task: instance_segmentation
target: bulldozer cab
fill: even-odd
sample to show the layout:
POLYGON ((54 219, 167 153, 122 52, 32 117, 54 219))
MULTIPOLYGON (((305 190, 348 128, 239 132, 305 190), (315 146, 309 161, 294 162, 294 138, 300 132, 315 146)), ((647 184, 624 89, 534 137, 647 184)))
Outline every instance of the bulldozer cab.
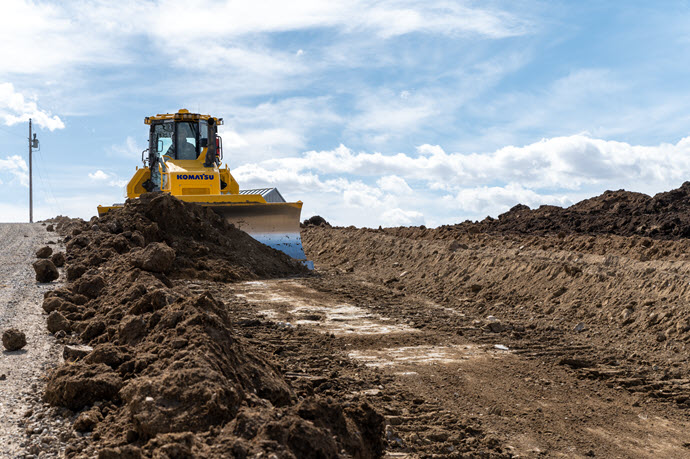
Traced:
POLYGON ((146 123, 150 125, 148 165, 151 171, 152 190, 160 190, 165 188, 164 178, 158 168, 164 168, 167 161, 175 161, 182 160, 186 161, 204 159, 204 167, 211 167, 220 165, 217 149, 217 126, 222 120, 190 113, 184 109, 172 115, 163 115, 147 118, 146 123))
POLYGON ((166 120, 157 122, 151 123, 151 137, 149 149, 158 159, 164 155, 174 160, 196 160, 208 145, 208 123, 206 120, 192 121, 178 121, 166 120))

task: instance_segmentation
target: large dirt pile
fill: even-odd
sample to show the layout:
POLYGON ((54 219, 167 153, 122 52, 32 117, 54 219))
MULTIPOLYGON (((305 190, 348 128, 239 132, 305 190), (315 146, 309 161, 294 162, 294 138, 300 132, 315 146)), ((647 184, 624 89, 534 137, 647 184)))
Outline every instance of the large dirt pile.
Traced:
POLYGON ((66 353, 70 361, 50 374, 44 398, 50 404, 81 412, 74 428, 84 431, 93 430, 91 450, 80 437, 66 450, 68 458, 100 450, 99 457, 243 457, 274 454, 279 457, 377 457, 382 449, 382 418, 363 401, 345 406, 331 399, 318 397, 298 398, 273 362, 234 331, 231 315, 234 300, 225 303, 208 292, 190 291, 183 279, 240 280, 301 274, 304 268, 283 254, 260 244, 244 233, 228 225, 211 212, 164 195, 151 195, 126 204, 124 209, 88 223, 63 223, 72 230, 67 243, 68 286, 48 293, 44 302, 49 328, 69 344, 88 345, 66 353))
POLYGON ((83 219, 79 218, 73 218, 61 215, 50 219, 43 221, 48 224, 46 229, 49 231, 55 231, 62 235, 69 235, 76 228, 81 228, 85 227, 86 223, 83 219))
POLYGON ((180 201, 169 195, 149 193, 136 200, 129 200, 123 208, 91 222, 58 222, 57 229, 68 228, 71 232, 65 239, 69 261, 68 280, 79 277, 80 273, 92 268, 117 255, 126 254, 134 266, 142 267, 144 263, 153 263, 159 266, 155 271, 177 277, 197 278, 221 281, 248 279, 259 277, 280 277, 307 272, 303 266, 286 255, 257 242, 245 233, 228 224, 210 209, 180 201), (164 244, 175 251, 174 263, 169 262, 171 252, 161 245, 156 249, 150 243, 164 244))
POLYGON ((608 191, 599 196, 582 201, 567 208, 545 205, 533 210, 526 206, 520 204, 495 219, 488 218, 478 223, 467 222, 445 228, 463 231, 476 231, 498 233, 509 232, 534 234, 559 233, 615 234, 624 236, 635 235, 664 239, 686 238, 690 236, 690 182, 685 182, 680 188, 658 194, 653 197, 644 194, 624 191, 608 191))

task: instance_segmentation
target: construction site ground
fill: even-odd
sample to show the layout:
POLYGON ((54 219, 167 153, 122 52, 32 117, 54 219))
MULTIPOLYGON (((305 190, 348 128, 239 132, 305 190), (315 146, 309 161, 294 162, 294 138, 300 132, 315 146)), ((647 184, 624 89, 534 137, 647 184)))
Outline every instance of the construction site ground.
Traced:
POLYGON ((318 267, 316 277, 218 286, 226 297, 234 295, 246 301, 245 333, 270 352, 280 355, 292 378, 316 382, 317 389, 327 394, 344 391, 365 393, 385 416, 388 457, 451 456, 456 452, 527 457, 690 457, 690 420, 685 402, 690 394, 684 340, 656 349, 657 339, 653 333, 636 333, 634 323, 623 325, 620 316, 630 303, 615 301, 602 305, 610 296, 630 298, 641 307, 648 298, 659 299, 661 285, 645 293, 643 285, 664 282, 683 288, 688 282, 686 261, 639 261, 628 250, 618 251, 609 242, 606 255, 569 250, 570 246, 591 238, 571 238, 566 248, 542 248, 558 238, 476 236, 467 241, 467 249, 449 250, 448 242, 397 237, 382 232, 311 227, 305 233, 305 246, 318 267), (446 275, 428 283, 419 280, 445 270, 465 273, 471 279, 455 280, 446 275), (599 299, 592 297, 591 275, 606 271, 599 299), (568 286, 567 302, 552 297, 562 284, 568 286), (580 270, 575 277, 565 271, 570 262, 580 270), (539 271, 554 279, 549 283, 539 279, 539 271), (444 290, 457 292, 444 300, 444 290), (413 271, 426 263, 426 271, 413 271), (613 266, 605 261, 617 257, 613 266), (331 337, 325 347, 323 335, 331 337), (393 246, 395 255, 386 253, 393 246))
MULTIPOLYGON (((38 225, 0 225, 7 249, 2 251, 2 326, 23 328, 29 340, 24 351, 4 352, 1 364, 3 454, 12 457, 239 457, 373 457, 380 453, 387 457, 690 457, 690 368, 687 357, 690 340, 690 242, 682 236, 646 237, 649 227, 636 222, 630 234, 551 229, 536 234, 488 223, 434 229, 418 228, 366 229, 308 226, 302 229, 304 249, 317 268, 310 274, 201 210, 178 203, 172 197, 153 197, 125 208, 121 214, 88 223, 63 221, 70 283, 37 284, 29 271, 35 249, 58 238, 38 225), (40 306, 44 292, 53 289, 43 305, 58 308, 71 332, 57 339, 45 331, 40 306), (89 344, 94 350, 81 360, 65 363, 60 355, 63 345, 89 344), (146 254, 164 255, 172 250, 175 255, 166 274, 148 269, 146 254), (79 385, 109 389, 87 400, 79 385), (383 436, 383 451, 376 445, 375 436, 383 436)), ((664 225, 670 233, 680 226, 664 225)))

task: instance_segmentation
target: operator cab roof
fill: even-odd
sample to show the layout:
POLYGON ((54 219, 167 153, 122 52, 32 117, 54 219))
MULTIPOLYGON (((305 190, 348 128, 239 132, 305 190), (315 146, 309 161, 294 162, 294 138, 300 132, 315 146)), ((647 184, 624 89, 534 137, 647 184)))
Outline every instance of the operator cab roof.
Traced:
POLYGON ((156 121, 173 120, 177 121, 188 120, 196 121, 201 120, 206 120, 213 119, 216 125, 223 125, 223 118, 218 118, 207 115, 198 114, 194 113, 190 113, 187 109, 180 109, 177 113, 169 114, 158 114, 154 116, 146 117, 144 121, 146 125, 150 125, 151 123, 156 121))

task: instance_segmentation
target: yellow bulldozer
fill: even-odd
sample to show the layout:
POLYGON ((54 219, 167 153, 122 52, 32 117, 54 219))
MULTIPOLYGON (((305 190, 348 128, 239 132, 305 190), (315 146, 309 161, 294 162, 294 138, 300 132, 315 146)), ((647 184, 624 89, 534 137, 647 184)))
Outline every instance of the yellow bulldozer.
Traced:
MULTIPOLYGON (((182 108, 177 113, 156 115, 145 118, 145 124, 149 125, 149 147, 141 153, 144 167, 138 168, 126 187, 127 198, 136 198, 147 192, 161 192, 168 193, 183 201, 209 207, 225 219, 260 242, 281 251, 313 268, 312 262, 307 261, 302 246, 300 232, 300 217, 302 202, 287 202, 276 188, 241 190, 227 166, 221 167, 223 156, 222 138, 218 134, 218 126, 223 124, 222 118, 192 113, 182 108)), ((98 206, 98 216, 123 206, 123 203, 110 206, 98 206)))

